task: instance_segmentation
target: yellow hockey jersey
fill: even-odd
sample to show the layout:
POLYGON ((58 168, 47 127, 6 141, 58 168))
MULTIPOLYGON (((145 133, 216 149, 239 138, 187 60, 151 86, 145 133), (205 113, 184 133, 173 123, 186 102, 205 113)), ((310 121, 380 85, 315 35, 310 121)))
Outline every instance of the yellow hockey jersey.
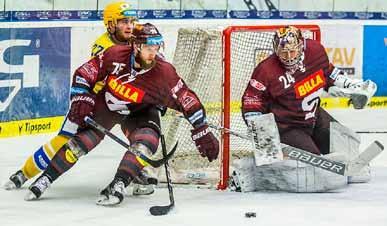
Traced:
POLYGON ((94 43, 92 47, 91 53, 91 57, 94 57, 100 53, 104 51, 108 48, 114 45, 116 45, 115 44, 110 37, 108 32, 106 32, 98 38, 94 43))
MULTIPOLYGON (((111 38, 108 32, 106 32, 98 38, 94 43, 92 47, 91 54, 91 58, 95 57, 96 56, 115 44, 111 38)), ((104 85, 103 81, 99 81, 101 82, 96 83, 94 87, 93 86, 93 91, 94 93, 98 93, 104 86, 104 85)))

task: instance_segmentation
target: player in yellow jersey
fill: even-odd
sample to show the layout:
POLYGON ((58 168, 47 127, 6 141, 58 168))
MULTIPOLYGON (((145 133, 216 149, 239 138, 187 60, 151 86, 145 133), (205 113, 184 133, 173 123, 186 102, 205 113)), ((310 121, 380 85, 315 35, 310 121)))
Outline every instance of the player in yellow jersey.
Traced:
MULTIPOLYGON (((34 177, 44 170, 45 170, 54 155, 77 131, 86 125, 82 122, 78 122, 71 117, 71 112, 68 112, 61 129, 58 134, 58 135, 42 146, 37 149, 26 161, 20 170, 11 175, 8 181, 4 185, 5 190, 11 190, 19 188, 28 180, 34 177)), ((103 15, 103 21, 107 31, 97 39, 92 47, 91 56, 94 57, 113 45, 119 44, 126 45, 132 37, 132 32, 134 24, 137 20, 137 12, 131 8, 129 3, 121 1, 107 5, 104 10, 103 15)), ((134 194, 150 194, 154 191, 152 185, 135 185, 134 194)), ((139 179, 141 182, 147 184, 148 180, 151 183, 155 183, 155 178, 148 178, 143 173, 139 179)), ((96 94, 100 91, 104 84, 96 84, 93 90, 96 94)), ((80 90, 71 90, 72 95, 80 90)), ((76 77, 76 79, 83 79, 80 77, 76 77)))
POLYGON ((130 9, 130 5, 125 2, 119 2, 108 5, 104 10, 104 17, 103 21, 106 29, 106 32, 97 39, 94 43, 92 49, 91 56, 94 57, 108 48, 116 44, 128 44, 128 40, 132 37, 132 32, 134 24, 137 20, 137 15, 136 11, 130 9))

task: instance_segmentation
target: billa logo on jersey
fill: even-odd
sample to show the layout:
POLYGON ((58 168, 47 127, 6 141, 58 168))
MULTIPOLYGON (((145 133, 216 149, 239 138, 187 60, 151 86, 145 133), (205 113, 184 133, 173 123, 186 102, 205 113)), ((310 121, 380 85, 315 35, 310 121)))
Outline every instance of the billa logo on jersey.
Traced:
POLYGON ((122 85, 122 81, 118 80, 117 81, 115 76, 109 76, 108 83, 109 91, 116 96, 125 101, 131 102, 138 103, 142 102, 145 92, 142 90, 133 86, 128 83, 122 85))
POLYGON ((310 75, 306 78, 301 81, 296 83, 295 88, 296 97, 299 99, 304 97, 308 95, 325 86, 326 83, 325 78, 323 74, 323 70, 321 68, 320 70, 310 75))

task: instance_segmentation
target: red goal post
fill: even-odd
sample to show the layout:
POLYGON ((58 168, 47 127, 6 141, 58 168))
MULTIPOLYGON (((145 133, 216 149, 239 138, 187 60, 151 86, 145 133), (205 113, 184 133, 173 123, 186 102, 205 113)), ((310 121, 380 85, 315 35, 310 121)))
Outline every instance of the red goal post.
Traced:
MULTIPOLYGON (((266 31, 271 32, 277 30, 286 25, 272 25, 262 26, 259 25, 255 26, 230 26, 223 30, 223 51, 224 55, 223 64, 224 69, 223 94, 223 100, 222 104, 223 112, 223 117, 222 126, 225 128, 231 128, 230 122, 231 108, 230 104, 231 102, 231 65, 232 61, 231 56, 232 48, 232 34, 236 32, 246 32, 257 31, 262 32, 266 31)), ((218 189, 226 189, 228 185, 227 182, 229 177, 230 157, 230 133, 223 133, 222 138, 222 149, 223 147, 222 156, 222 166, 220 180, 218 185, 218 189)), ((305 32, 311 32, 309 38, 316 40, 321 41, 321 34, 320 29, 318 25, 292 25, 298 28, 305 32)))
MULTIPOLYGON (((181 28, 178 35, 173 61, 178 73, 192 90, 198 95, 206 110, 208 121, 212 124, 229 128, 239 133, 246 134, 247 130, 242 118, 240 108, 242 95, 247 85, 253 70, 258 63, 272 53, 272 41, 274 33, 277 29, 286 25, 261 26, 231 26, 221 30, 217 29, 203 29, 197 28, 193 29, 181 28)), ((252 145, 244 140, 216 130, 211 130, 221 143, 219 159, 210 163, 206 159, 201 157, 190 137, 192 126, 185 120, 176 116, 175 111, 168 111, 166 116, 162 118, 162 127, 167 140, 167 146, 171 147, 177 140, 179 144, 174 158, 170 161, 172 181, 185 184, 208 184, 219 189, 226 189, 228 185, 228 180, 233 160, 253 153, 252 145)), ((320 28, 316 25, 293 25, 300 28, 305 37, 320 40, 320 28)), ((163 177, 162 172, 158 176, 163 177)))

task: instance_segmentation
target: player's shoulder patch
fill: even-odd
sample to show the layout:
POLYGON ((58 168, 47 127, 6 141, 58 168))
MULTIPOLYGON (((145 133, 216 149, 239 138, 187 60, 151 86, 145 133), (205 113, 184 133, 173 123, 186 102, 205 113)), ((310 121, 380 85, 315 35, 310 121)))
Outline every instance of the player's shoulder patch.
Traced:
POLYGON ((249 82, 250 85, 256 89, 260 91, 264 91, 266 90, 266 86, 264 85, 260 82, 254 79, 251 79, 249 82))

